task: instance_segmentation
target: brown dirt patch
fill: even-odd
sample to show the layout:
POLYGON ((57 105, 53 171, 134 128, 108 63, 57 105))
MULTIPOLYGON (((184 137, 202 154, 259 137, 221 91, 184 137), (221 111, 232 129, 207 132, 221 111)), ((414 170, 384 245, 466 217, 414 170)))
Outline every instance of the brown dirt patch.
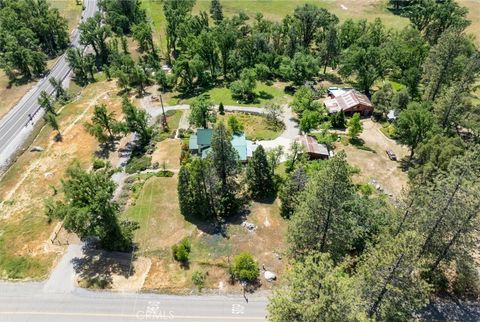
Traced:
POLYGON ((386 154, 386 149, 392 149, 400 160, 408 154, 408 149, 383 135, 380 131, 381 125, 370 120, 362 120, 364 130, 360 136, 365 142, 365 146, 375 151, 376 153, 368 151, 362 150, 350 144, 346 146, 342 143, 336 143, 337 152, 343 150, 347 153, 347 161, 352 165, 361 169, 361 173, 353 177, 355 181, 364 183, 374 179, 388 192, 392 193, 396 196, 400 195, 402 191, 407 185, 408 178, 406 172, 402 171, 399 162, 391 161, 386 154))
POLYGON ((152 163, 158 162, 161 168, 164 164, 167 169, 176 170, 180 168, 180 158, 182 141, 175 139, 167 139, 158 143, 154 152, 152 155, 152 163))

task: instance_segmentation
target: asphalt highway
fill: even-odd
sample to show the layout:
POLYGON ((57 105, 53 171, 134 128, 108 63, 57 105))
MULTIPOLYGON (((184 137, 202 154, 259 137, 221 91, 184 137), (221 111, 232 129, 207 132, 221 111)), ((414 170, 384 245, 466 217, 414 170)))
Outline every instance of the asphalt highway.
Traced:
POLYGON ((44 292, 44 283, 31 282, 27 283, 0 283, 0 321, 58 322, 127 321, 183 321, 187 322, 198 321, 237 321, 266 321, 266 307, 267 299, 259 296, 248 296, 248 303, 242 295, 228 296, 180 296, 134 293, 123 293, 95 292, 79 289, 66 293, 54 293, 44 292))
MULTIPOLYGON (((34 123, 40 119, 42 112, 37 101, 39 96, 43 90, 52 95, 53 89, 49 81, 50 77, 58 79, 65 80, 70 77, 70 69, 64 53, 56 62, 48 74, 38 82, 38 84, 29 91, 19 102, 15 107, 0 120, 0 166, 7 161, 11 156, 22 144, 28 133, 33 127, 34 123)), ((89 17, 93 16, 98 9, 97 4, 97 0, 84 0, 85 9, 82 13, 82 22, 89 17)), ((80 36, 78 29, 75 29, 71 35, 71 46, 80 46, 79 42, 80 36)))

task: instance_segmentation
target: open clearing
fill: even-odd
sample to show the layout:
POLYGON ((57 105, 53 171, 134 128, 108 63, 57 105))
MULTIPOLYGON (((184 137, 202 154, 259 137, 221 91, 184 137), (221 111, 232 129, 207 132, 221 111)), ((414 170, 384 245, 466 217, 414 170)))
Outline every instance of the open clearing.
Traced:
MULTIPOLYGON (((240 102, 233 98, 230 89, 226 87, 216 87, 209 90, 204 93, 215 104, 223 103, 225 105, 250 106, 262 107, 271 102, 279 104, 285 103, 289 96, 283 92, 284 87, 284 83, 275 83, 272 85, 268 85, 257 80, 256 88, 254 90, 256 96, 253 102, 246 103, 240 102)), ((190 104, 193 99, 188 99, 185 103, 190 104)), ((183 103, 183 101, 179 99, 178 103, 183 103)))
POLYGON ((386 154, 386 149, 391 149, 396 155, 399 161, 408 155, 408 149, 404 146, 399 145, 395 141, 384 136, 380 131, 381 125, 370 120, 370 118, 362 121, 364 129, 360 136, 364 142, 364 146, 375 151, 373 152, 360 149, 351 144, 345 146, 342 142, 337 142, 336 147, 336 152, 343 150, 346 152, 348 161, 350 165, 360 168, 361 172, 354 176, 355 181, 362 183, 369 182, 373 179, 377 180, 380 186, 384 188, 385 192, 392 193, 397 197, 399 197, 408 180, 407 175, 400 167, 400 162, 391 161, 386 154))
MULTIPOLYGON (((227 230, 228 239, 213 233, 211 225, 191 218, 186 218, 180 214, 177 191, 177 174, 170 178, 154 177, 148 179, 134 204, 126 210, 124 216, 139 222, 140 228, 136 233, 135 238, 139 248, 137 255, 150 258, 152 262, 151 268, 144 285, 144 289, 165 292, 181 293, 190 292, 194 287, 190 277, 195 270, 201 270, 208 273, 205 285, 206 289, 222 291, 241 291, 239 284, 230 285, 228 271, 229 261, 238 253, 245 250, 252 253, 260 265, 264 264, 266 268, 280 275, 284 268, 284 263, 278 258, 284 251, 284 237, 287 223, 279 216, 279 205, 277 201, 272 204, 254 203, 249 207, 249 211, 245 219, 258 227, 255 231, 249 232, 239 224, 244 220, 240 218, 232 218, 227 230), (189 266, 184 268, 172 258, 171 247, 185 237, 189 237, 192 244, 189 266)), ((157 150, 154 154, 156 160, 172 160, 174 156, 178 160, 180 153, 179 144, 180 140, 164 140, 157 145, 157 150)), ((273 284, 266 282, 261 278, 262 288, 270 288, 273 284)), ((175 168, 175 163, 171 161, 168 164, 175 168)))
POLYGON ((29 152, 29 148, 18 159, 0 181, 0 252, 0 276, 6 278, 41 278, 47 274, 56 256, 48 246, 47 240, 56 223, 49 224, 44 213, 44 199, 54 196, 54 187, 59 188, 66 169, 76 159, 84 167, 89 166, 93 155, 98 145, 95 139, 84 131, 83 123, 89 119, 95 104, 104 103, 113 111, 120 115, 121 98, 112 95, 118 91, 114 82, 100 82, 89 85, 85 88, 80 98, 66 105, 62 110, 58 119, 63 138, 62 142, 53 142, 54 134, 49 127, 43 127, 31 145, 46 147, 44 152, 29 152))

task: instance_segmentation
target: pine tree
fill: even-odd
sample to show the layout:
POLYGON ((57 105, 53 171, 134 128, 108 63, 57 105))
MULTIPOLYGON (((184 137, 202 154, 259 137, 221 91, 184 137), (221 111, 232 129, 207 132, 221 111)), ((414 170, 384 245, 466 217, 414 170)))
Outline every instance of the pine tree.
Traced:
POLYGON ((347 263, 335 266, 329 255, 321 252, 308 256, 301 261, 296 261, 287 274, 287 286, 275 290, 268 306, 269 320, 274 322, 293 321, 367 321, 360 290, 355 286, 355 279, 347 274, 347 263))
POLYGON ((423 66, 423 77, 422 82, 424 86, 424 92, 423 97, 425 101, 434 102, 441 93, 443 89, 449 86, 453 80, 457 79, 462 74, 465 67, 465 61, 464 57, 469 56, 472 52, 472 47, 470 40, 466 39, 464 35, 456 31, 449 31, 441 36, 437 44, 431 48, 423 66))
POLYGON ((269 197, 273 195, 275 189, 274 186, 274 181, 272 176, 272 172, 270 168, 264 148, 260 144, 254 152, 252 157, 249 161, 247 166, 246 175, 247 182, 250 193, 254 199, 259 199, 269 197))
POLYGON ((327 162, 326 166, 312 176, 301 195, 297 208, 289 223, 288 238, 291 254, 296 258, 304 256, 311 252, 330 252, 334 259, 340 258, 352 247, 354 239, 355 214, 351 213, 348 205, 354 198, 354 190, 344 152, 341 152, 327 162))
POLYGON ((179 199, 180 209, 182 214, 187 217, 192 216, 203 219, 212 219, 216 220, 216 195, 217 187, 215 181, 215 176, 212 165, 210 160, 194 157, 182 166, 179 173, 179 182, 177 187, 179 199))
POLYGON ((223 14, 222 7, 220 1, 221 0, 213 0, 211 1, 210 10, 211 18, 216 22, 214 23, 219 24, 223 19, 223 14))
POLYGON ((420 257, 425 257, 429 259, 429 270, 435 271, 443 260, 469 253, 469 249, 474 245, 475 230, 479 222, 479 215, 478 210, 480 203, 478 196, 480 189, 480 155, 478 147, 474 147, 472 150, 452 160, 446 172, 437 176, 430 185, 419 186, 415 191, 420 197, 422 202, 418 204, 414 211, 418 231, 424 236, 419 254, 420 257))
POLYGON ((225 113, 224 106, 222 102, 220 102, 218 109, 220 115, 224 115, 225 113))
POLYGON ((379 321, 406 320, 410 319, 413 313, 428 303, 429 285, 422 279, 421 275, 424 270, 422 264, 417 257, 419 246, 419 236, 412 232, 408 232, 392 237, 385 237, 362 256, 357 271, 357 288, 362 291, 362 296, 366 305, 366 310, 369 318, 379 321))
POLYGON ((218 123, 215 127, 213 132, 211 144, 211 153, 208 155, 212 162, 215 173, 219 181, 220 187, 220 191, 216 197, 220 199, 218 208, 217 209, 217 216, 222 217, 232 215, 237 210, 239 205, 236 199, 236 195, 238 188, 238 186, 235 179, 238 173, 238 155, 231 142, 231 135, 227 130, 223 123, 218 123))
POLYGON ((296 208, 299 203, 299 198, 307 183, 308 178, 304 168, 298 168, 291 173, 288 178, 284 185, 280 191, 279 195, 281 202, 280 213, 283 218, 290 218, 294 213, 296 208))

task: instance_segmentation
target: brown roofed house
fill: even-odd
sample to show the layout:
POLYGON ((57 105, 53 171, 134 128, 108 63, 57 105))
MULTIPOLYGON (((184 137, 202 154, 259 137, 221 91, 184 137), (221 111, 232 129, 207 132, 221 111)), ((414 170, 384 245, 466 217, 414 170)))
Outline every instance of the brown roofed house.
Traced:
POLYGON ((323 159, 328 159, 330 155, 328 148, 326 145, 318 143, 316 139, 314 137, 306 135, 302 135, 300 138, 301 143, 302 143, 305 148, 305 152, 309 155, 310 160, 323 159))
POLYGON ((370 115, 373 111, 373 106, 367 96, 361 93, 356 90, 350 90, 340 95, 330 99, 326 99, 324 103, 329 113, 336 113, 342 111, 347 114, 359 113, 363 115, 370 115))

